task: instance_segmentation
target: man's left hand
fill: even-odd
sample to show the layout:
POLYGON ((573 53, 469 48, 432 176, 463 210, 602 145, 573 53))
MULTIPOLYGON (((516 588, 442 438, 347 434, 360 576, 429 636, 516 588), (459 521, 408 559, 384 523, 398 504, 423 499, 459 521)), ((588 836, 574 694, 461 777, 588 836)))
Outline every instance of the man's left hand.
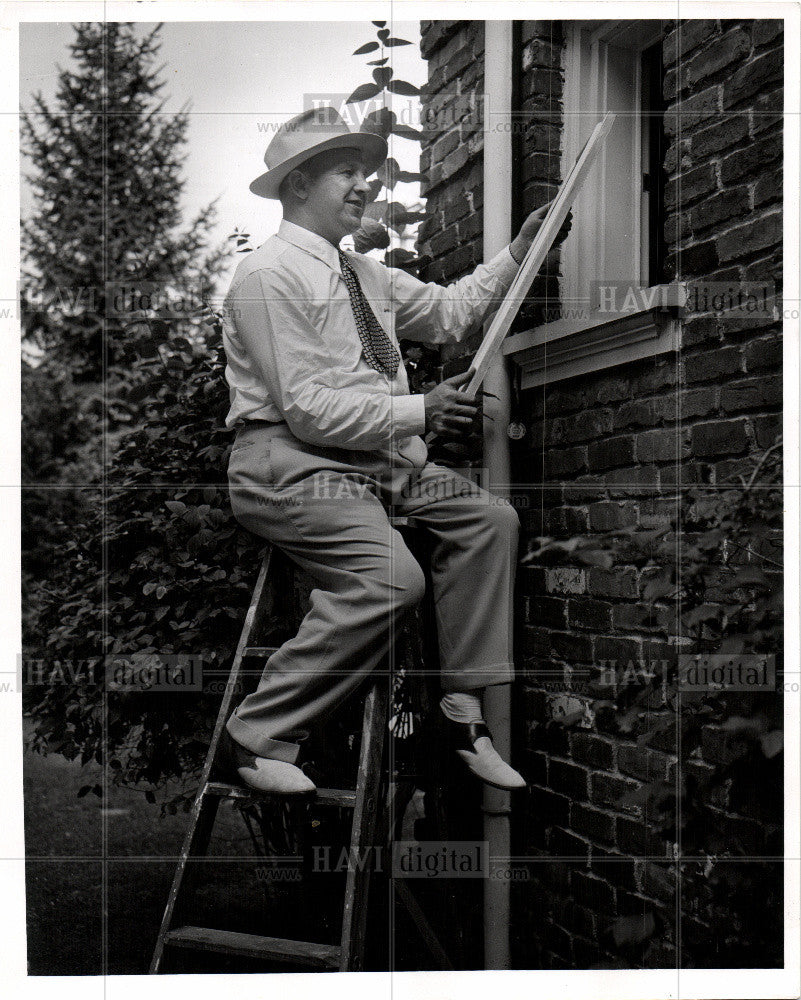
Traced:
MULTIPOLYGON (((523 224, 518 235, 510 246, 510 251, 516 262, 521 264, 542 224, 547 213, 553 203, 549 202, 532 212, 527 218, 523 224)), ((560 243, 570 232, 572 221, 572 213, 569 212, 553 243, 560 243)))

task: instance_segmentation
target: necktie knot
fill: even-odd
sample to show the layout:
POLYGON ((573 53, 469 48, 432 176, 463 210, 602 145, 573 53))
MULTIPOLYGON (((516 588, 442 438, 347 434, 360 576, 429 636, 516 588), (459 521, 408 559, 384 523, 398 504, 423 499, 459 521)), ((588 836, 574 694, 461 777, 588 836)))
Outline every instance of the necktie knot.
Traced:
POLYGON ((339 250, 339 260, 343 278, 347 287, 358 332, 366 361, 373 368, 394 377, 398 370, 400 362, 400 355, 373 312, 364 294, 357 276, 343 251, 339 250))

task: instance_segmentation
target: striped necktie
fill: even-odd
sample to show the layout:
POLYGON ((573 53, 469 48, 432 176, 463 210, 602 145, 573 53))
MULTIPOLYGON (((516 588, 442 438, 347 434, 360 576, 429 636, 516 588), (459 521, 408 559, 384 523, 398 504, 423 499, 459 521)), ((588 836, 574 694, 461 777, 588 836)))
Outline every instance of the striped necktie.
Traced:
POLYGON ((343 252, 338 250, 342 275, 347 287, 358 332, 363 348, 365 358, 371 367, 392 377, 396 375, 400 362, 400 356, 387 334, 376 318, 363 292, 357 276, 343 252))

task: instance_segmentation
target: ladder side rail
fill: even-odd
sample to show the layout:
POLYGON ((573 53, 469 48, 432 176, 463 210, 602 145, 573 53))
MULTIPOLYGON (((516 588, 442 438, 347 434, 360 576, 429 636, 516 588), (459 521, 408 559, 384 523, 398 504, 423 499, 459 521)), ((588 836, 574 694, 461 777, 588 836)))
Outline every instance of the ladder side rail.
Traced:
POLYGON ((158 974, 163 956, 166 935, 171 927, 188 861, 191 856, 205 853, 210 840, 213 825, 220 799, 204 795, 214 762, 223 728, 230 712, 232 700, 237 688, 244 651, 248 646, 251 634, 271 607, 274 598, 269 584, 273 558, 273 550, 271 545, 265 553, 247 612, 209 747, 187 829, 160 927, 150 967, 150 974, 158 974))

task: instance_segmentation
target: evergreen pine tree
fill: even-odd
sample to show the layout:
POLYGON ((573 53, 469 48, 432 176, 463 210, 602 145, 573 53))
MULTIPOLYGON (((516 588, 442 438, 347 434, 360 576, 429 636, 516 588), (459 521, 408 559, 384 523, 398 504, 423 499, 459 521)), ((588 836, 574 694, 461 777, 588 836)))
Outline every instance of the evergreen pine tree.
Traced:
POLYGON ((56 97, 52 106, 36 94, 32 111, 22 115, 22 142, 33 168, 29 175, 36 206, 31 217, 23 221, 24 296, 38 307, 26 316, 25 334, 47 353, 57 350, 60 363, 68 366, 77 382, 100 382, 108 369, 128 360, 131 334, 113 298, 115 282, 151 282, 180 289, 212 280, 220 271, 221 251, 205 249, 214 217, 214 204, 205 207, 185 228, 181 228, 182 169, 189 122, 187 109, 165 114, 158 59, 160 25, 141 38, 131 23, 78 23, 71 46, 74 68, 60 70, 56 97))

